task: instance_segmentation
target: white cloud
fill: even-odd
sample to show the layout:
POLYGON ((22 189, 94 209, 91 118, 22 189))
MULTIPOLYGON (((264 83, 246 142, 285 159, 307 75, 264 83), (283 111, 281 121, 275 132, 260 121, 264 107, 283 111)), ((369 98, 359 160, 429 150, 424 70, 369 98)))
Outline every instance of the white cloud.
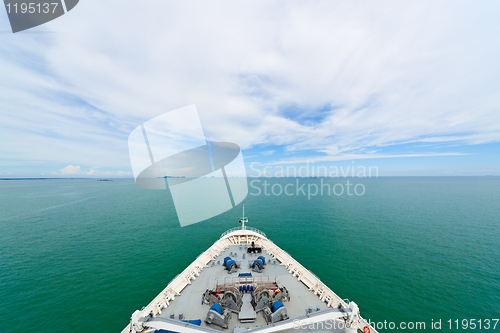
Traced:
POLYGON ((389 158, 406 157, 418 157, 453 156, 461 156, 466 154, 458 153, 429 153, 397 154, 383 154, 373 153, 357 154, 351 153, 353 154, 343 154, 331 156, 313 156, 306 158, 284 159, 281 160, 263 164, 261 165, 272 165, 289 164, 306 163, 317 162, 340 161, 348 160, 369 159, 389 158))
POLYGON ((117 176, 128 176, 132 175, 132 172, 118 171, 117 174, 117 176))
POLYGON ((497 18, 499 3, 491 2, 478 6, 471 3, 441 2, 267 2, 171 2, 143 1, 139 7, 132 1, 123 1, 119 4, 88 0, 62 18, 43 26, 58 33, 44 35, 36 34, 5 40, 0 47, 2 133, 12 144, 0 146, 0 155, 12 159, 49 161, 63 163, 70 160, 81 165, 99 165, 123 169, 129 167, 127 137, 130 131, 144 121, 163 112, 196 103, 209 139, 234 142, 245 148, 260 144, 284 145, 286 151, 314 150, 332 156, 345 156, 362 148, 384 146, 410 142, 456 142, 471 144, 500 141, 500 102, 498 98, 500 67, 500 25, 497 18))
POLYGON ((114 173, 110 171, 100 171, 96 169, 98 168, 91 168, 91 170, 85 173, 87 176, 102 177, 112 176, 114 173))
POLYGON ((275 150, 268 150, 270 151, 266 151, 262 152, 262 155, 269 156, 274 154, 275 152, 275 150))
POLYGON ((61 174, 66 175, 74 175, 82 173, 82 171, 79 166, 68 165, 68 166, 62 169, 60 169, 61 174))

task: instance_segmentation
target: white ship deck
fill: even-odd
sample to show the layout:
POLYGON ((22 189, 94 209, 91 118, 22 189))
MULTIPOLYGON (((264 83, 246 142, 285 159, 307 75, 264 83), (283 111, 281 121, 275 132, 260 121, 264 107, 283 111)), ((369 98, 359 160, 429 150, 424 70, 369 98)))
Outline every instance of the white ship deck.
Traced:
MULTIPOLYGON (((199 276, 173 301, 169 307, 162 312, 161 317, 168 318, 173 311, 177 320, 179 313, 183 313, 184 319, 202 319, 202 326, 206 326, 204 321, 210 306, 201 303, 203 293, 208 289, 215 289, 217 279, 221 280, 225 278, 231 279, 237 277, 239 273, 251 273, 253 277, 259 277, 275 279, 279 286, 284 286, 290 291, 290 301, 284 303, 290 318, 295 318, 306 314, 306 310, 310 305, 315 311, 317 307, 322 310, 327 309, 327 304, 323 302, 301 282, 286 270, 285 266, 281 265, 276 260, 276 265, 269 262, 270 260, 275 261, 270 255, 266 253, 250 255, 246 253, 246 246, 231 245, 214 260, 214 266, 211 264, 201 272, 199 276), (223 260, 226 256, 230 256, 237 261, 241 261, 241 268, 235 273, 229 274, 222 264, 223 260), (260 255, 264 256, 267 263, 262 273, 257 273, 252 271, 247 262, 249 260, 253 261, 260 255), (246 258, 242 260, 243 254, 246 254, 246 258)), ((233 313, 227 330, 231 333, 236 326, 245 327, 265 326, 266 322, 262 313, 263 312, 259 312, 254 323, 241 324, 238 319, 237 314, 233 313)), ((209 327, 215 327, 211 324, 209 327)))
MULTIPOLYGON (((262 311, 257 313, 254 322, 241 322, 238 318, 238 313, 232 313, 226 329, 205 322, 210 305, 202 304, 203 294, 208 290, 215 290, 217 285, 228 284, 235 281, 240 273, 251 273, 253 278, 260 280, 276 281, 277 285, 287 289, 290 297, 288 301, 283 302, 290 322, 297 318, 317 314, 349 311, 349 305, 345 302, 326 286, 313 274, 297 262, 287 253, 274 244, 263 233, 254 229, 246 228, 229 230, 216 242, 180 274, 170 282, 164 290, 146 307, 140 312, 144 316, 148 316, 144 325, 148 328, 148 323, 159 322, 164 322, 177 325, 182 324, 186 326, 176 330, 169 329, 176 332, 244 332, 250 329, 249 333, 258 327, 269 328, 262 311), (230 274, 222 264, 227 255, 242 265, 235 273, 230 274), (263 256, 267 261, 261 273, 252 271, 248 263, 253 261, 259 256, 263 256), (247 254, 247 247, 253 243, 262 248, 262 254, 247 254), (188 325, 181 322, 179 317, 182 313, 182 320, 201 320, 201 326, 188 325), (312 309, 312 313, 307 313, 307 309, 312 309), (337 309, 342 306, 342 310, 337 309)), ((346 329, 321 329, 321 325, 312 326, 308 325, 306 329, 281 329, 277 328, 272 332, 346 332, 346 329)), ((362 331, 367 325, 371 332, 376 332, 363 318, 357 317, 356 327, 348 332, 362 331)), ((143 332, 155 332, 158 327, 151 324, 150 329, 146 328, 143 332)), ((129 324, 121 333, 134 332, 129 324)), ((246 303, 246 312, 253 313, 253 307, 246 303)), ((285 321, 281 321, 270 325, 276 325, 285 321)), ((168 332, 166 329, 158 332, 168 332)))

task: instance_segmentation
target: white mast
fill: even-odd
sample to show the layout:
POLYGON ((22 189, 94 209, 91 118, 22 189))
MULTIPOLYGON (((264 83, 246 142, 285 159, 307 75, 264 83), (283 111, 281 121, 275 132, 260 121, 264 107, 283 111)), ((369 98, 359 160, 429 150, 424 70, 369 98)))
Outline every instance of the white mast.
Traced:
POLYGON ((243 205, 243 216, 240 221, 242 224, 242 230, 245 230, 245 223, 249 221, 247 220, 249 219, 245 218, 244 214, 245 216, 244 211, 244 202, 243 205))

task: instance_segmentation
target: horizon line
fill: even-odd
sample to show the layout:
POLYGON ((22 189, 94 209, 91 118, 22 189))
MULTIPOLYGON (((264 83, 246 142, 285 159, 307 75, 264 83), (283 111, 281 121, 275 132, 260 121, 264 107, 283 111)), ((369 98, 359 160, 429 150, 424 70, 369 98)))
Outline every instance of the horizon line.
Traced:
MULTIPOLYGON (((279 177, 273 176, 265 177, 267 176, 254 177, 250 176, 244 177, 228 177, 231 178, 251 178, 256 179, 261 178, 270 179, 268 178, 289 179, 289 178, 296 179, 314 179, 318 178, 325 179, 338 179, 343 178, 356 179, 385 178, 408 177, 500 177, 500 175, 389 175, 391 176, 361 177, 344 176, 334 177, 321 176, 309 177, 279 177)), ((11 177, 9 178, 0 178, 0 180, 59 180, 82 179, 95 180, 99 181, 114 180, 133 180, 133 177, 109 177, 103 178, 81 177, 11 177)), ((198 177, 200 178, 211 179, 216 177, 198 177)))

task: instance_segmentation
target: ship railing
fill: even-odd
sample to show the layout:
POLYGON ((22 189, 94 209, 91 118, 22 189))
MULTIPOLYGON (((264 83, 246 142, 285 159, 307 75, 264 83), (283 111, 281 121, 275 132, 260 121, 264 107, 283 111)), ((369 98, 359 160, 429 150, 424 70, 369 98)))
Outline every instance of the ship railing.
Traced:
POLYGON ((317 277, 314 273, 303 266, 294 259, 293 258, 289 253, 284 250, 282 250, 283 252, 295 261, 296 265, 300 265, 300 266, 302 270, 307 272, 313 276, 316 280, 320 281, 319 277, 317 277))
POLYGON ((168 286, 170 286, 174 280, 178 278, 181 274, 182 273, 177 274, 174 278, 173 277, 167 285, 168 286))
POLYGON ((266 277, 245 277, 225 278, 221 280, 217 279, 216 284, 216 291, 225 291, 230 286, 235 286, 237 289, 241 286, 250 285, 256 288, 260 286, 263 286, 268 289, 277 289, 278 287, 276 277, 273 278, 268 276, 266 277))
POLYGON ((263 232, 257 229, 250 227, 246 227, 246 225, 244 229, 241 227, 236 227, 228 230, 224 232, 221 236, 221 238, 233 232, 237 231, 246 230, 254 232, 261 235, 266 238, 267 238, 266 234, 263 232))
POLYGON ((216 284, 219 285, 233 285, 246 284, 253 283, 257 284, 266 283, 274 283, 277 281, 276 276, 272 277, 273 276, 244 276, 240 277, 225 277, 221 279, 216 279, 216 284))

